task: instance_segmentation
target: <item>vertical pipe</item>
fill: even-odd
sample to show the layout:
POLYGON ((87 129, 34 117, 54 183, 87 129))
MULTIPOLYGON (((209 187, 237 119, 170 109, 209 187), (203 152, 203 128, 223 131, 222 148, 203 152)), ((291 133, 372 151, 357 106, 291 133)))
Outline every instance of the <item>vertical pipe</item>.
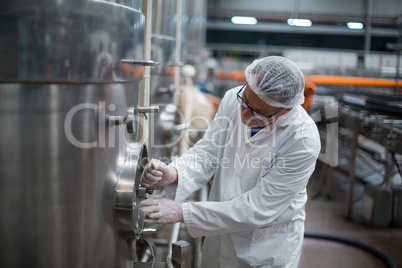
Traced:
MULTIPOLYGON (((176 36, 176 42, 175 59, 176 63, 175 72, 174 83, 175 85, 174 104, 180 107, 184 105, 179 102, 184 100, 180 98, 182 89, 180 87, 180 75, 181 67, 180 69, 181 55, 182 33, 182 25, 183 9, 182 0, 176 0, 177 6, 177 13, 176 36)), ((179 144, 179 155, 185 152, 188 148, 188 135, 189 135, 188 131, 184 128, 182 137, 179 144)), ((181 123, 186 123, 188 119, 186 113, 184 119, 186 121, 181 123)))
MULTIPOLYGON (((193 255, 194 255, 194 268, 201 268, 201 264, 202 248, 203 241, 201 237, 198 237, 194 239, 194 251, 195 251, 193 255)), ((199 201, 203 202, 208 200, 208 189, 207 185, 204 185, 199 191, 199 201)))
POLYGON ((158 35, 162 34, 162 20, 163 14, 162 16, 163 6, 163 0, 159 0, 157 1, 157 5, 156 7, 154 6, 153 8, 156 8, 156 18, 154 18, 154 19, 156 23, 154 28, 155 30, 154 34, 158 34, 158 35))
POLYGON ((293 0, 292 3, 291 18, 295 19, 298 18, 299 6, 300 8, 299 0, 293 0))
POLYGON ((400 61, 400 52, 399 49, 396 53, 396 68, 395 79, 396 83, 395 88, 395 92, 394 92, 396 95, 399 94, 399 77, 400 61))
POLYGON ((400 59, 400 53, 402 49, 402 15, 399 15, 397 20, 398 26, 398 43, 395 45, 397 46, 396 53, 397 60, 396 69, 396 79, 395 77, 396 83, 395 90, 395 94, 399 94, 399 77, 400 59))
POLYGON ((349 183, 348 198, 346 219, 351 219, 351 216, 353 208, 354 185, 355 177, 356 157, 357 151, 357 147, 359 131, 360 122, 359 119, 355 119, 353 123, 352 138, 352 145, 350 159, 350 164, 349 179, 348 177, 349 183))
POLYGON ((179 97, 180 93, 178 89, 179 89, 180 83, 180 68, 179 64, 181 61, 181 53, 182 33, 182 18, 183 14, 182 9, 182 0, 177 0, 177 14, 176 35, 176 40, 175 59, 176 63, 174 81, 176 92, 174 102, 177 105, 179 102, 179 97))
POLYGON ((385 184, 386 186, 390 185, 391 181, 392 172, 394 167, 394 164, 391 151, 389 149, 385 148, 386 159, 385 164, 384 185, 385 184))
MULTIPOLYGON (((144 45, 144 60, 151 60, 151 44, 152 22, 152 0, 144 0, 143 5, 143 13, 145 16, 145 22, 144 45)), ((140 87, 138 105, 141 106, 150 106, 150 66, 144 66, 143 78, 140 83, 140 87)), ((138 142, 146 144, 148 141, 148 137, 149 127, 148 122, 144 114, 140 113, 139 115, 138 142)))
POLYGON ((371 37, 372 21, 371 23, 372 15, 372 0, 367 0, 366 3, 366 13, 365 38, 364 50, 366 55, 370 52, 371 48, 371 37))
MULTIPOLYGON (((176 41, 175 58, 176 64, 175 68, 174 81, 175 88, 174 99, 173 101, 175 105, 179 106, 180 96, 180 92, 179 88, 180 84, 180 68, 179 64, 181 61, 181 50, 182 28, 182 0, 176 0, 177 15, 176 34, 176 41)), ((171 236, 169 241, 169 245, 177 241, 179 234, 181 223, 177 223, 172 226, 171 236)), ((167 258, 167 263, 169 264, 171 263, 172 249, 170 246, 167 258)))

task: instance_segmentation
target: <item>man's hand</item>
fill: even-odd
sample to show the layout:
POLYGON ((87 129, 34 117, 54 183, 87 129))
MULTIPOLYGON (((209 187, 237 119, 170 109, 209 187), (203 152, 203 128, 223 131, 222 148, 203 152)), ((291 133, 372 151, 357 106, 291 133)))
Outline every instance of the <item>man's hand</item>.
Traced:
POLYGON ((146 213, 148 219, 153 219, 155 223, 162 224, 166 224, 170 223, 171 224, 179 222, 183 222, 182 207, 181 203, 169 199, 158 197, 147 199, 141 201, 139 211, 146 213))
POLYGON ((141 185, 145 187, 149 187, 153 185, 160 186, 161 186, 173 183, 176 180, 177 176, 177 172, 175 168, 171 168, 169 167, 164 163, 158 160, 154 159, 152 159, 145 167, 143 175, 141 179, 141 185))

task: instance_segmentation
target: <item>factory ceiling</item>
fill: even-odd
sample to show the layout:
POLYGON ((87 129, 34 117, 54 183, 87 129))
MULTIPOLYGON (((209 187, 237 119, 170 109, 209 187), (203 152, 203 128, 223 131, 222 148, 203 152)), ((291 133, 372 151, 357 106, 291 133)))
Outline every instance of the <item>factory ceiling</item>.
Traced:
POLYGON ((389 51, 393 49, 388 45, 400 42, 402 23, 402 2, 398 0, 340 0, 336 1, 326 0, 285 0, 281 1, 269 0, 251 0, 247 1, 233 0, 208 0, 207 13, 208 20, 207 27, 207 42, 209 46, 215 47, 223 44, 268 46, 285 47, 306 47, 315 48, 375 51, 389 51), (231 21, 234 16, 248 17, 255 18, 255 25, 236 24, 231 21), (298 27, 293 24, 296 18, 308 23, 302 27, 298 27), (349 23, 354 23, 357 28, 353 28, 349 23))

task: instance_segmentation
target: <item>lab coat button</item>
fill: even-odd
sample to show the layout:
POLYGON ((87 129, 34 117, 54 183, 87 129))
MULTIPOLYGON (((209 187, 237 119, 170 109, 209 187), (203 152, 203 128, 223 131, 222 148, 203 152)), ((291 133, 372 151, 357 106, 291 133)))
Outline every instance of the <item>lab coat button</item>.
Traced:
POLYGON ((227 255, 222 254, 224 255, 221 256, 223 260, 228 260, 228 259, 227 255))

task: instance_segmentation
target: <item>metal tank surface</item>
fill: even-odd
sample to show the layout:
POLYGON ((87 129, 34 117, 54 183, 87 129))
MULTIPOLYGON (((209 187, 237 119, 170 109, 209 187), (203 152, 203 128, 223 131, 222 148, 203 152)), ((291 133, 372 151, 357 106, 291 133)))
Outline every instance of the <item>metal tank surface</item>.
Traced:
POLYGON ((27 0, 29 1, 0 1, 0 121, 2 128, 0 135, 0 267, 127 267, 133 262, 126 242, 137 235, 143 216, 139 215, 132 200, 140 173, 147 160, 146 148, 136 142, 136 135, 128 133, 124 125, 108 126, 110 115, 125 116, 128 107, 135 107, 138 101, 137 94, 142 67, 126 70, 120 59, 143 59, 144 16, 136 9, 141 6, 141 1, 124 1, 127 6, 104 1, 27 0), (133 223, 128 225, 125 216, 119 216, 121 207, 127 206, 127 199, 133 206, 129 210, 133 223), (126 195, 120 193, 121 189, 128 191, 126 195), (132 185, 125 189, 125 181, 132 185))

